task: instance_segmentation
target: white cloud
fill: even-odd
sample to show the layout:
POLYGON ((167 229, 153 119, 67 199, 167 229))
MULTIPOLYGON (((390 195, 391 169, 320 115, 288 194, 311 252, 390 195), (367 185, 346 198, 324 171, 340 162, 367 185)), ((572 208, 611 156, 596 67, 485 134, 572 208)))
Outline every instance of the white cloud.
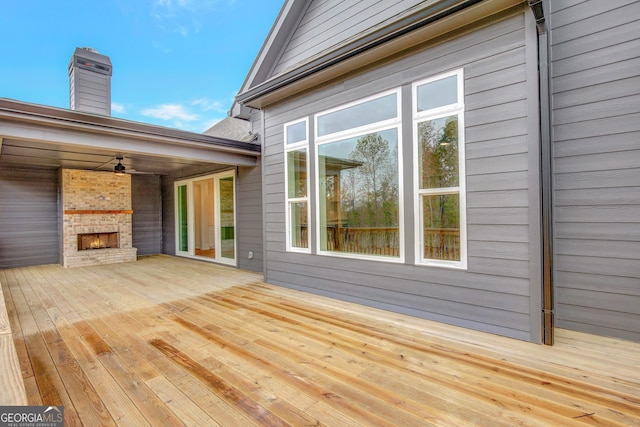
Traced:
POLYGON ((206 22, 206 18, 216 6, 217 0, 155 0, 152 2, 150 14, 156 21, 159 28, 169 32, 181 34, 182 36, 187 37, 192 33, 196 33, 200 31, 203 22, 206 22))
POLYGON ((141 114, 145 116, 166 120, 176 120, 189 122, 199 120, 199 116, 188 111, 189 110, 182 105, 178 104, 163 104, 152 108, 148 108, 141 111, 141 114))
POLYGON ((214 111, 220 113, 226 113, 228 108, 222 101, 217 100, 213 100, 206 98, 201 98, 191 102, 191 105, 199 107, 203 111, 207 112, 210 111, 214 111))
POLYGON ((126 113, 126 109, 124 104, 121 104, 112 102, 111 105, 111 110, 116 113, 121 114, 122 114, 126 113))

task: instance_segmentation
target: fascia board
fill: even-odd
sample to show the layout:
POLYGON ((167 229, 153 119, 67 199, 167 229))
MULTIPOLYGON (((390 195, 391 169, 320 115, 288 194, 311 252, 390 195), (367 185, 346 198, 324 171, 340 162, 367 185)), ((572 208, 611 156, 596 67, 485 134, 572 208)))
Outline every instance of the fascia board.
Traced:
POLYGON ((197 143, 189 143, 168 139, 135 138, 126 133, 120 134, 114 132, 108 133, 98 133, 76 127, 72 129, 68 127, 52 126, 42 123, 31 123, 0 120, 0 135, 7 139, 23 140, 72 146, 88 147, 171 158, 178 158, 206 162, 243 166, 257 166, 259 153, 247 152, 243 153, 224 150, 207 144, 197 143))

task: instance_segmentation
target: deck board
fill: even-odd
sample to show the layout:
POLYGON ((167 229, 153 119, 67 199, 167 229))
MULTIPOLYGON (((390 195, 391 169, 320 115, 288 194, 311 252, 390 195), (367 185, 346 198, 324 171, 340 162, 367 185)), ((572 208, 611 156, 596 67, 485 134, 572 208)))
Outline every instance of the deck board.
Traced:
POLYGON ((6 313, 0 320, 0 327, 11 330, 16 357, 0 356, 22 375, 29 405, 63 404, 68 425, 108 425, 297 426, 301 425, 358 426, 436 425, 443 426, 581 425, 640 426, 640 344, 560 330, 554 347, 548 347, 405 316, 265 284, 258 274, 202 262, 166 256, 150 256, 133 263, 66 269, 56 265, 0 270, 6 313))

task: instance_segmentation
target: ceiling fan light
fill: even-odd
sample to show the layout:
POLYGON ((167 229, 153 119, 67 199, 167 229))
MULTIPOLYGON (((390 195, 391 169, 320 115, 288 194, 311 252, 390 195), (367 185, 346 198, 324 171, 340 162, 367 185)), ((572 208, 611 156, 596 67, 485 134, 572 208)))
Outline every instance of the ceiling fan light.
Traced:
POLYGON ((121 162, 122 158, 118 158, 117 157, 118 163, 114 168, 114 170, 115 174, 120 176, 125 175, 125 167, 121 162))

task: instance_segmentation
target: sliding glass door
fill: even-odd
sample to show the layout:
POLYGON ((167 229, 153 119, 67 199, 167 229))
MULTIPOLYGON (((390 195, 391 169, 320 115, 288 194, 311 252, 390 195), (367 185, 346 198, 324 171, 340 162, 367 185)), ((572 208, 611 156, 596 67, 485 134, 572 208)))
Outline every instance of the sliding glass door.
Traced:
POLYGON ((200 258, 235 265, 236 261, 235 226, 235 173, 231 171, 223 173, 176 182, 175 186, 176 202, 176 255, 200 258))

